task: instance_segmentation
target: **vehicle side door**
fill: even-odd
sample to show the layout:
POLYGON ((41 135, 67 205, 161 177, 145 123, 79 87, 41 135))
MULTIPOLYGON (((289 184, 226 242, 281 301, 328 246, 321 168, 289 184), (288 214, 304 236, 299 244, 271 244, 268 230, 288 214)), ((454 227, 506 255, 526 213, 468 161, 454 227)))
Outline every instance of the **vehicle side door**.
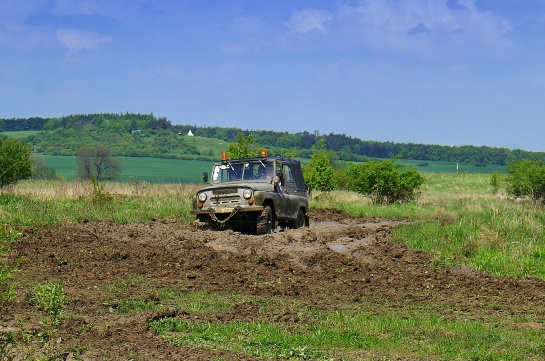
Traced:
POLYGON ((288 201, 288 205, 287 216, 290 218, 296 218, 299 207, 299 203, 298 200, 299 196, 294 174, 292 167, 288 164, 283 164, 282 169, 282 188, 284 193, 287 197, 288 201))

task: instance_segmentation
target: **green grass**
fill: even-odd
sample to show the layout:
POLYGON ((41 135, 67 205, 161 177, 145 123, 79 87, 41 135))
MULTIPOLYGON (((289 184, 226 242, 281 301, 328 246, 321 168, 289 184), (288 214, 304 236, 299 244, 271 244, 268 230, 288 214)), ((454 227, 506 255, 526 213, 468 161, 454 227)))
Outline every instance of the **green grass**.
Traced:
POLYGON ((500 276, 533 277, 545 279, 545 227, 545 209, 529 201, 521 201, 509 198, 504 195, 505 189, 501 188, 498 194, 492 194, 492 187, 490 183, 491 174, 468 174, 426 173, 426 180, 418 200, 410 204, 382 205, 374 205, 365 197, 349 192, 333 192, 314 195, 311 201, 311 208, 325 208, 334 207, 342 209, 351 214, 365 217, 406 218, 413 219, 413 223, 397 228, 393 234, 393 239, 415 249, 424 250, 430 253, 436 261, 450 266, 463 265, 500 276))
POLYGON ((446 317, 431 311, 424 312, 409 305, 405 309, 395 312, 389 311, 371 300, 364 300, 361 304, 335 310, 316 310, 298 306, 298 316, 313 322, 289 323, 267 321, 273 314, 282 314, 284 305, 268 300, 261 301, 269 307, 270 316, 265 312, 251 321, 233 320, 226 322, 212 322, 200 318, 193 322, 191 317, 183 319, 169 316, 149 322, 149 329, 173 345, 197 347, 241 353, 247 356, 265 359, 328 360, 354 360, 377 359, 377 355, 383 355, 384 359, 389 355, 402 355, 406 358, 437 360, 541 360, 545 352, 542 331, 505 326, 516 320, 505 320, 500 317, 477 321, 464 314, 446 317))
POLYGON ((489 165, 485 167, 478 167, 473 164, 452 162, 436 161, 407 160, 403 159, 400 159, 395 161, 401 164, 405 164, 419 171, 429 173, 457 173, 461 174, 466 173, 484 173, 486 174, 495 172, 502 173, 506 173, 506 167, 497 165, 489 165), (426 166, 422 166, 422 164, 427 164, 426 166))
POLYGON ((205 154, 212 151, 212 155, 214 159, 220 159, 222 151, 228 151, 228 142, 222 140, 211 138, 207 138, 196 136, 191 137, 183 137, 189 144, 194 146, 198 149, 201 154, 205 154))
POLYGON ((103 196, 98 197, 90 183, 52 182, 41 181, 37 182, 27 181, 19 184, 22 193, 31 192, 31 195, 25 194, 18 194, 0 193, 0 214, 3 222, 12 225, 35 226, 41 226, 84 221, 103 221, 119 223, 129 223, 139 221, 148 221, 152 219, 177 219, 183 222, 188 222, 194 218, 189 213, 194 188, 182 185, 152 185, 133 183, 129 184, 109 183, 105 187, 103 196), (41 185, 36 189, 24 188, 36 184, 41 185), (153 192, 153 196, 148 195, 153 192))
MULTIPOLYGON (((188 156, 196 159, 176 159, 141 157, 117 157, 122 165, 122 172, 116 180, 126 182, 171 183, 201 183, 203 172, 209 172, 214 161, 220 159, 221 152, 227 150, 228 143, 220 140, 200 137, 185 137, 186 141, 195 146, 201 154, 210 154, 206 156, 188 156), (202 160, 203 157, 210 160, 202 160)), ((422 161, 402 160, 397 160, 398 163, 405 164, 426 174, 431 173, 439 173, 448 174, 459 173, 459 175, 468 174, 489 174, 494 172, 505 173, 505 167, 497 166, 477 167, 472 164, 460 163, 458 171, 456 162, 441 162, 427 161, 429 165, 425 167, 419 166, 422 161)), ((74 180, 78 178, 77 161, 75 156, 39 155, 46 160, 46 166, 55 169, 58 176, 66 180, 74 180)), ((310 159, 298 159, 304 164, 308 163, 310 159)), ((344 165, 348 162, 339 162, 344 165)), ((19 134, 19 139, 24 136, 19 134)))
MULTIPOLYGON (((203 172, 210 172, 212 165, 211 161, 186 160, 157 158, 152 158, 118 157, 123 169, 117 180, 128 182, 169 183, 197 183, 202 181, 202 176, 203 172)), ((57 176, 67 180, 73 180, 78 178, 77 167, 77 161, 75 156, 58 156, 44 155, 43 157, 46 161, 46 166, 55 169, 57 176)))
MULTIPOLYGON (((156 289, 153 283, 140 275, 130 275, 127 279, 105 284, 102 290, 106 304, 119 314, 177 309, 187 312, 188 318, 164 317, 149 323, 149 329, 174 345, 230 351, 252 357, 265 359, 332 360, 424 359, 431 360, 543 360, 545 353, 542 328, 525 328, 520 326, 521 321, 544 322, 528 314, 523 321, 516 314, 484 312, 477 316, 471 312, 451 312, 449 305, 440 300, 425 305, 411 304, 390 307, 384 300, 360 299, 350 302, 339 302, 327 307, 293 304, 287 305, 273 298, 258 298, 247 295, 222 295, 203 290, 195 292, 182 281, 168 289, 156 289), (241 303, 252 303, 260 307, 254 318, 233 319, 223 322, 205 316, 229 311, 241 303), (313 322, 288 323, 269 321, 276 315, 283 315, 287 307, 301 319, 313 322)), ((336 207, 356 215, 369 217, 408 218, 414 222, 395 229, 390 241, 406 243, 411 248, 430 252, 435 263, 449 266, 463 265, 501 276, 545 278, 545 209, 530 202, 520 202, 506 197, 503 182, 497 194, 492 194, 490 174, 450 173, 425 173, 426 180, 421 195, 413 204, 374 205, 366 197, 351 192, 339 191, 312 194, 311 209, 336 207)), ((52 182, 24 181, 0 195, 0 253, 21 235, 11 229, 25 225, 32 227, 89 220, 123 223, 156 219, 177 219, 183 223, 191 221, 189 208, 196 186, 131 183, 107 183, 104 191, 107 197, 95 199, 92 184, 77 182, 52 182)), ((11 281, 14 269, 4 269, 0 285, 5 292, 13 292, 11 281)))

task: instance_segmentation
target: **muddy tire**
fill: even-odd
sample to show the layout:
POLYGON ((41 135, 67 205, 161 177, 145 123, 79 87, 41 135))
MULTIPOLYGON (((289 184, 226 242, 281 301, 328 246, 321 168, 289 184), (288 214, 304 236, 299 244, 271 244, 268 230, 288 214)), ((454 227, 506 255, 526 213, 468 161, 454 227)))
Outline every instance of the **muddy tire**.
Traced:
POLYGON ((304 227, 306 223, 306 217, 304 211, 300 208, 298 211, 297 218, 294 220, 290 220, 288 224, 289 228, 294 229, 296 229, 304 227))
POLYGON ((270 206, 265 206, 261 214, 257 217, 256 230, 256 234, 259 235, 265 234, 269 234, 272 232, 273 218, 272 210, 270 206))

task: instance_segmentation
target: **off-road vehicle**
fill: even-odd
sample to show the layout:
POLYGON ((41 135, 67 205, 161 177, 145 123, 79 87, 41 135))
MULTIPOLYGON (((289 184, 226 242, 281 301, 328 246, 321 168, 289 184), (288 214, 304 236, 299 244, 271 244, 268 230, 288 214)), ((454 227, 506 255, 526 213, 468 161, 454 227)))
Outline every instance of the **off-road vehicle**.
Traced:
POLYGON ((226 153, 222 153, 222 161, 214 164, 210 178, 206 171, 203 175, 203 180, 210 184, 198 191, 193 202, 191 213, 196 215, 197 220, 222 228, 226 226, 242 232, 250 232, 258 234, 270 233, 278 228, 298 228, 309 225, 307 188, 304 181, 300 162, 289 158, 274 156, 268 156, 268 152, 264 149, 259 157, 253 158, 234 159, 229 160, 226 153))

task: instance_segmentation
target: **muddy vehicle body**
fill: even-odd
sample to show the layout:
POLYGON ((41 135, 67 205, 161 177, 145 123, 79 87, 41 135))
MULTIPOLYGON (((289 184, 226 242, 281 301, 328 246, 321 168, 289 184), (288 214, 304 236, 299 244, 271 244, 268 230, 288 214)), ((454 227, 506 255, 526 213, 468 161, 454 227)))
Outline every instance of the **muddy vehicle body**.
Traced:
POLYGON ((285 228, 298 228, 309 225, 307 188, 304 181, 300 161, 282 157, 269 157, 267 152, 263 151, 260 157, 229 160, 224 152, 222 156, 222 161, 214 164, 210 178, 206 172, 202 179, 210 184, 197 192, 190 212, 196 215, 197 220, 220 228, 229 227, 239 231, 260 234, 270 233, 278 227, 285 228))

